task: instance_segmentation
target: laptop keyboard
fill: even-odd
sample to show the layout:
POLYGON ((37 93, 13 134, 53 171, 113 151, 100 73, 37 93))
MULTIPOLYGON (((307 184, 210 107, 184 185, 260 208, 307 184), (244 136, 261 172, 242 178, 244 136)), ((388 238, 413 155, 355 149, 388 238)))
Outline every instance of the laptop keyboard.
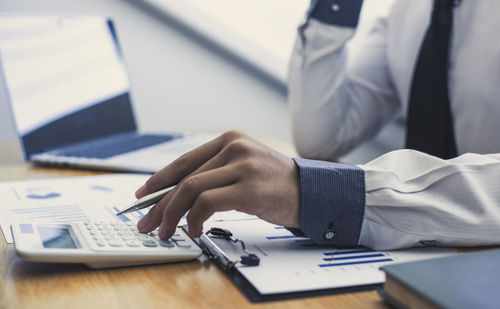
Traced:
POLYGON ((173 135, 137 134, 126 134, 100 139, 93 141, 63 148, 57 150, 51 153, 58 156, 89 158, 96 158, 103 159, 112 157, 117 155, 152 146, 175 139, 181 137, 181 135, 173 135))

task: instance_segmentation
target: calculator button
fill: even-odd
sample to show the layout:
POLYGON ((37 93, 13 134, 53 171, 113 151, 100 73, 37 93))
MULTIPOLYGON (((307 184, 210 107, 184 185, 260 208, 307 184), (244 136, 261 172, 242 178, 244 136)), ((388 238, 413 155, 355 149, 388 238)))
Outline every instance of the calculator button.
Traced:
POLYGON ((105 238, 104 239, 109 241, 112 240, 117 240, 121 239, 119 238, 115 235, 107 235, 103 237, 105 238))
POLYGON ((119 235, 133 235, 130 231, 126 230, 118 230, 117 233, 119 235))
POLYGON ((147 247, 156 247, 157 245, 157 244, 154 240, 150 239, 151 240, 144 240, 142 244, 147 247))
POLYGON ((129 240, 125 241, 125 244, 130 247, 139 247, 141 244, 141 242, 137 240, 133 239, 131 240, 129 240))
POLYGON ((178 234, 174 234, 170 239, 174 241, 184 241, 185 239, 178 234))
POLYGON ((129 234, 130 235, 120 235, 120 238, 123 240, 134 240, 137 238, 133 235, 129 234))
POLYGON ((106 245, 105 244, 104 241, 100 240, 98 240, 95 242, 98 246, 102 247, 106 245))
POLYGON ((160 240, 159 242, 160 246, 165 247, 171 248, 176 246, 171 242, 168 240, 160 240))
POLYGON ((119 247, 123 246, 123 245, 122 241, 118 240, 111 240, 107 242, 108 244, 109 245, 113 247, 119 247))
POLYGON ((184 241, 180 242, 179 241, 177 242, 176 243, 178 247, 186 248, 190 248, 191 246, 190 244, 184 241))
POLYGON ((94 225, 92 224, 91 224, 87 225, 86 224, 86 229, 89 230, 94 230, 98 228, 94 225))
POLYGON ((104 230, 100 232, 102 233, 100 234, 105 235, 115 235, 115 232, 112 230, 104 230))
POLYGON ((100 235, 100 232, 97 230, 91 230, 88 232, 92 235, 100 235))
POLYGON ((145 241, 149 240, 153 241, 155 240, 151 237, 147 235, 143 234, 142 234, 138 236, 137 235, 137 239, 142 240, 140 241, 145 241))

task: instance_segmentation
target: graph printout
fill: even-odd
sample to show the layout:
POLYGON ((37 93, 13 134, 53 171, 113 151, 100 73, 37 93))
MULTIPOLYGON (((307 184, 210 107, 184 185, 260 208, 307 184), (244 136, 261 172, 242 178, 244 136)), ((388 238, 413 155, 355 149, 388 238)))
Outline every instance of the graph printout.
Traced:
POLYGON ((12 243, 10 228, 11 223, 20 221, 31 222, 40 221, 58 223, 78 222, 88 220, 117 221, 136 221, 147 213, 147 209, 119 216, 114 215, 119 211, 127 207, 135 201, 134 192, 148 179, 149 175, 127 174, 118 174, 115 175, 92 176, 9 182, 0 182, 0 195, 3 199, 0 203, 0 224, 7 242, 12 243))
MULTIPOLYGON (((233 233, 233 237, 243 240, 248 251, 260 257, 260 265, 256 267, 249 267, 238 264, 238 270, 262 295, 365 285, 378 284, 385 282, 384 273, 378 269, 388 264, 440 257, 457 253, 455 249, 424 248, 394 251, 375 251, 367 248, 337 249, 330 246, 318 246, 308 239, 295 236, 283 227, 270 224, 259 219, 241 218, 232 220, 228 217, 224 220, 214 220, 215 215, 207 228, 216 227, 227 229, 233 233)), ((219 247, 233 260, 238 260, 240 254, 235 254, 231 242, 218 242, 219 247)))

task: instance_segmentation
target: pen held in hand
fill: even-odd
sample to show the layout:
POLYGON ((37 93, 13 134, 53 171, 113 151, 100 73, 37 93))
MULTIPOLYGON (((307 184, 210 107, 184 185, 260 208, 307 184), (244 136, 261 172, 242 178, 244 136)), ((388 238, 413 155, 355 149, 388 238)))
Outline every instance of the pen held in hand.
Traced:
POLYGON ((175 188, 175 185, 174 185, 150 194, 143 197, 137 200, 129 207, 116 214, 117 216, 120 215, 139 210, 150 206, 155 204, 161 200, 168 192, 175 188))

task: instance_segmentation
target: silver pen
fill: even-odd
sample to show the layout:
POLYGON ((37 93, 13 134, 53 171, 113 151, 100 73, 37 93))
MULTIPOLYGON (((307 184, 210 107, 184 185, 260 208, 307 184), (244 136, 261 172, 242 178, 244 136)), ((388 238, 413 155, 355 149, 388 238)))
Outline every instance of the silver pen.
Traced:
POLYGON ((131 212, 139 210, 155 204, 161 200, 166 194, 174 188, 175 188, 175 184, 174 186, 168 187, 145 196, 137 200, 129 207, 122 211, 117 213, 116 216, 131 212))

